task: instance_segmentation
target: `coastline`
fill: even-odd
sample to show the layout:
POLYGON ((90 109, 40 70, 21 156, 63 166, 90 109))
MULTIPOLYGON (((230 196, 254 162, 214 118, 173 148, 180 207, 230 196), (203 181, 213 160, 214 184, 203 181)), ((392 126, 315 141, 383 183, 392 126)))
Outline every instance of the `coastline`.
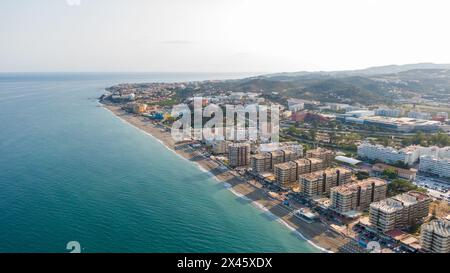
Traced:
POLYGON ((289 210, 285 208, 282 202, 268 197, 264 191, 255 186, 248 183, 232 170, 225 170, 216 162, 199 154, 187 145, 175 143, 170 134, 161 126, 150 122, 144 117, 127 113, 118 106, 106 104, 99 102, 100 106, 110 112, 116 117, 146 134, 155 139, 166 148, 182 158, 193 162, 201 170, 208 173, 236 196, 244 199, 250 202, 255 207, 275 217, 277 221, 295 233, 300 239, 304 240, 319 251, 328 253, 343 252, 348 252, 348 247, 351 246, 351 239, 332 231, 324 224, 320 222, 307 223, 295 216, 291 215, 289 210))

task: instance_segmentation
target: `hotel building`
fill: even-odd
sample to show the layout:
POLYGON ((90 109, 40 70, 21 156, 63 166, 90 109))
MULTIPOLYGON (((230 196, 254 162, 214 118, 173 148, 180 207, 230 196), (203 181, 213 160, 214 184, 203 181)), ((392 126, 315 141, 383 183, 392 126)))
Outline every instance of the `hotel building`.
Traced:
POLYGON ((300 191, 306 196, 311 198, 318 196, 326 195, 330 194, 331 188, 345 184, 349 183, 351 180, 352 174, 349 170, 342 168, 330 168, 323 171, 318 171, 311 173, 300 175, 299 182, 300 187, 300 191))
POLYGON ((135 114, 141 114, 147 112, 147 108, 148 108, 147 104, 139 103, 130 103, 127 107, 128 111, 129 111, 135 114))
POLYGON ((421 230, 421 235, 420 239, 422 248, 429 252, 438 253, 450 253, 450 221, 446 219, 438 219, 422 225, 421 230))
POLYGON ((331 207, 337 212, 343 214, 353 211, 362 211, 368 209, 371 203, 386 199, 387 185, 386 181, 376 178, 370 178, 365 180, 354 183, 345 184, 331 189, 330 198, 331 196, 331 207))
POLYGON ((406 193, 374 203, 370 204, 370 213, 369 215, 370 223, 379 230, 383 232, 389 231, 398 228, 408 227, 414 224, 420 223, 428 214, 429 206, 432 199, 426 194, 414 191, 411 191, 406 193))

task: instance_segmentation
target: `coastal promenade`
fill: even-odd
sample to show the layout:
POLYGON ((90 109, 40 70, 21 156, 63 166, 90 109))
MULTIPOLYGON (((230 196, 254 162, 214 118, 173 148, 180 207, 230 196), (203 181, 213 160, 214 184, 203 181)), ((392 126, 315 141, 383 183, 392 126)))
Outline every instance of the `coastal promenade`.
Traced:
POLYGON ((103 105, 104 107, 123 120, 149 134, 162 142, 167 147, 186 159, 196 163, 202 168, 208 171, 216 177, 218 181, 225 183, 235 193, 254 205, 274 215, 300 236, 307 240, 316 247, 324 252, 355 252, 355 242, 348 238, 333 231, 325 224, 319 221, 311 223, 307 223, 292 214, 290 210, 283 205, 281 201, 270 198, 263 189, 258 188, 249 183, 235 172, 224 168, 220 164, 209 158, 205 157, 186 144, 177 144, 166 129, 160 125, 153 123, 146 118, 128 113, 121 109, 120 106, 110 105, 103 105))

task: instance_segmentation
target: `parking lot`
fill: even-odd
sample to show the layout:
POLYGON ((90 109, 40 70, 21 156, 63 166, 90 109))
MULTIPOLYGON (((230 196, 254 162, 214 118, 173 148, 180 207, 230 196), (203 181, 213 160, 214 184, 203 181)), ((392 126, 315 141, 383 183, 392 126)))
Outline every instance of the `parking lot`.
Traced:
POLYGON ((427 189, 429 194, 435 198, 446 201, 450 202, 450 184, 438 179, 428 177, 424 176, 417 176, 416 180, 413 182, 418 186, 427 189))

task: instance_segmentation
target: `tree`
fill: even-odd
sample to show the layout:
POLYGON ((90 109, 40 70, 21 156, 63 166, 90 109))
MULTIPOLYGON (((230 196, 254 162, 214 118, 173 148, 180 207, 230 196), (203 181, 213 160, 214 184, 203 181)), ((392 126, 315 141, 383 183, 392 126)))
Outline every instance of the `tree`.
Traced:
POLYGON ((413 184, 409 181, 402 179, 395 179, 390 183, 388 185, 388 196, 394 196, 403 193, 413 190, 424 192, 426 192, 426 190, 419 188, 415 185, 413 184))
POLYGON ((450 215, 450 204, 445 201, 435 201, 430 204, 430 212, 433 217, 437 218, 441 218, 447 216, 449 213, 450 215))
POLYGON ((387 178, 392 180, 393 179, 397 179, 398 177, 398 173, 395 168, 387 168, 383 173, 387 178))
POLYGON ((381 139, 381 141, 383 146, 386 147, 390 146, 390 142, 388 138, 384 137, 381 139))
POLYGON ((356 176, 358 180, 364 180, 369 178, 370 177, 369 173, 364 171, 361 171, 357 173, 356 176))
POLYGON ((412 140, 412 144, 425 146, 426 138, 426 137, 423 132, 419 131, 420 132, 417 132, 415 136, 413 136, 412 140))
POLYGON ((339 139, 337 134, 335 133, 337 132, 332 132, 332 134, 331 132, 329 136, 330 138, 330 142, 333 143, 337 143, 338 139, 339 139))
POLYGON ((430 141, 432 145, 437 145, 442 147, 450 145, 450 136, 441 132, 438 133, 433 135, 432 134, 430 141))
POLYGON ((312 141, 315 141, 316 139, 317 131, 315 129, 311 129, 309 133, 309 136, 312 141))

